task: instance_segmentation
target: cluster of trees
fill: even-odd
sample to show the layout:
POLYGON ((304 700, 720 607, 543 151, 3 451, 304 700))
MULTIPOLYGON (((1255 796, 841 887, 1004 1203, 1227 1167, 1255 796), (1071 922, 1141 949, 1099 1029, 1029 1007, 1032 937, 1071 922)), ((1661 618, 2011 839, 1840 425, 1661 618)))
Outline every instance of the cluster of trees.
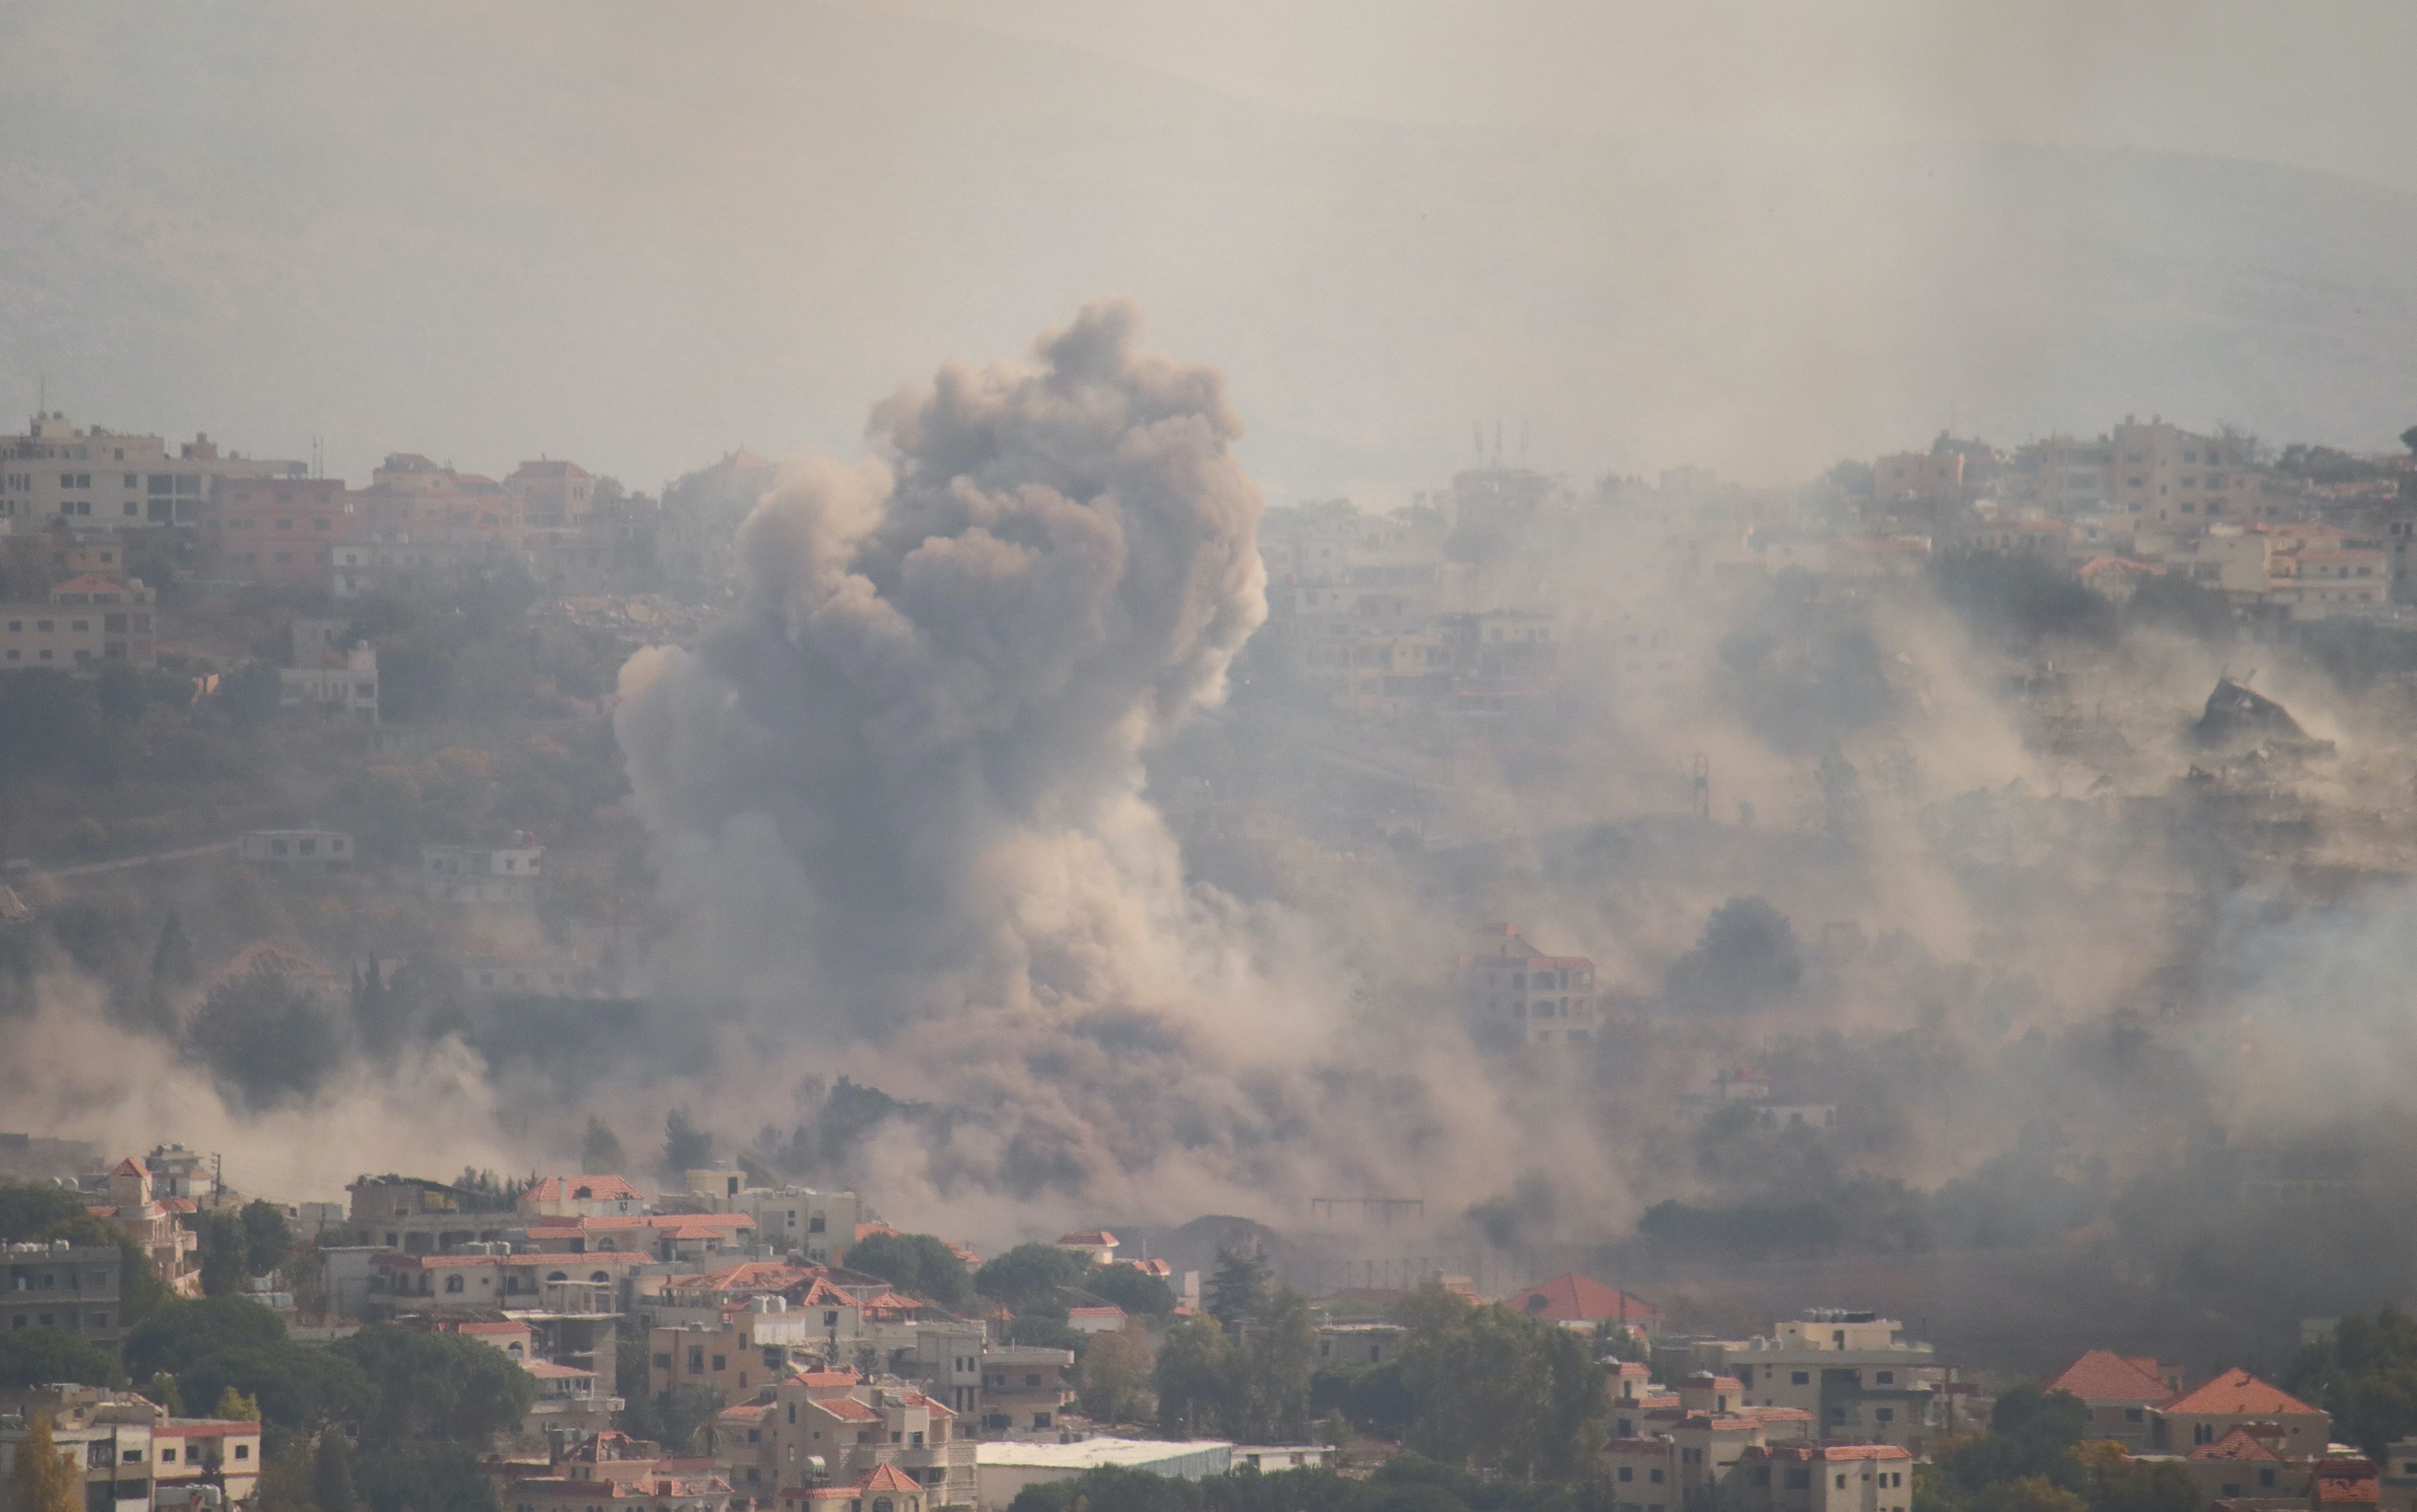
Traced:
MULTIPOLYGON (((158 1277, 144 1246, 85 1211, 79 1194, 52 1185, 0 1184, 0 1244, 65 1239, 78 1245, 116 1247, 120 1257, 120 1306, 129 1326, 151 1315, 170 1299, 169 1288, 158 1277)), ((99 1385, 121 1385, 124 1378, 117 1363, 79 1332, 54 1328, 29 1327, 0 1333, 0 1388, 66 1381, 99 1385)))
POLYGON ((1226 1437, 1247 1442, 1298 1442, 1309 1434, 1316 1336, 1305 1298, 1290 1288, 1271 1286, 1266 1260, 1254 1251, 1225 1250, 1211 1284, 1208 1311, 1170 1330, 1158 1352, 1153 1378, 1160 1428, 1174 1437, 1226 1437))
POLYGON ((2205 1497, 2188 1473, 2170 1460, 2149 1464, 2128 1459, 2120 1444, 2085 1440, 2089 1410, 2079 1399, 2065 1392, 2045 1393, 2028 1383, 2009 1390, 1996 1403, 1988 1431, 1956 1442, 1929 1463, 1915 1466, 1914 1504, 1918 1512, 2198 1512, 2205 1497))
POLYGON ((2333 1416, 2335 1434, 2380 1460, 2385 1445, 2417 1432, 2417 1320, 2388 1304, 2373 1316, 2352 1315, 2340 1318, 2330 1336, 2303 1346, 2281 1380, 2286 1390, 2325 1408, 2333 1416))

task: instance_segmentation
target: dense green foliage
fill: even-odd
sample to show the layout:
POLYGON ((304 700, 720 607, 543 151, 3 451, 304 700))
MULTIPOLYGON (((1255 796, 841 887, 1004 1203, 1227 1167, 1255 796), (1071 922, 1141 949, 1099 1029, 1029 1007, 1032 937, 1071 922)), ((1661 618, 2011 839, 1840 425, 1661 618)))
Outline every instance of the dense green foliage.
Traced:
POLYGON ((1608 1404, 1603 1371, 1594 1361, 1590 1337, 1494 1304, 1475 1306, 1457 1294, 1430 1287, 1406 1299, 1395 1311, 1407 1329, 1400 1360, 1402 1382, 1410 1403, 1409 1446, 1438 1461, 1528 1478, 1576 1479, 1590 1463, 1605 1439, 1608 1404))
POLYGON ((1131 1316, 1157 1318, 1171 1315, 1178 1302, 1174 1291, 1163 1279, 1131 1265, 1119 1263, 1092 1268, 1078 1284, 1086 1291, 1119 1307, 1131 1316))
POLYGON ((24 1387, 53 1382, 74 1382, 90 1385, 112 1386, 123 1384, 124 1375, 116 1361, 81 1334, 62 1328, 36 1326, 0 1332, 0 1388, 24 1387))
POLYGON ((1052 1245, 1027 1242, 986 1261, 973 1275, 974 1290, 1019 1313, 1033 1305, 1047 1302, 1057 1287, 1081 1284, 1089 1264, 1086 1258, 1052 1245))
POLYGON ((531 1407, 535 1394, 534 1379, 499 1351, 457 1334, 420 1334, 389 1325, 372 1325, 331 1347, 331 1353, 358 1367, 375 1394, 373 1408, 362 1422, 364 1443, 436 1440, 481 1446, 495 1433, 516 1425, 531 1407))
POLYGON ((1931 1463, 1915 1466, 1915 1512, 2197 1512, 2205 1500, 2192 1475, 2172 1461, 2147 1464, 2128 1458, 2117 1444, 2085 1442, 2089 1411, 2080 1400, 2064 1392, 2049 1394, 2025 1383, 1999 1397, 1988 1432, 1951 1443, 1931 1463))
POLYGON ((847 1268, 881 1276, 903 1292, 950 1307, 958 1307, 973 1299, 973 1280, 961 1258, 944 1242, 933 1235, 874 1233, 848 1248, 845 1259, 847 1268))
POLYGON ((2417 1431, 2417 1320, 2388 1305, 2371 1318, 2355 1314, 2339 1319, 2330 1336, 2303 1346, 2279 1382, 2288 1391, 2332 1413, 2335 1436, 2379 1459, 2386 1444, 2417 1431))

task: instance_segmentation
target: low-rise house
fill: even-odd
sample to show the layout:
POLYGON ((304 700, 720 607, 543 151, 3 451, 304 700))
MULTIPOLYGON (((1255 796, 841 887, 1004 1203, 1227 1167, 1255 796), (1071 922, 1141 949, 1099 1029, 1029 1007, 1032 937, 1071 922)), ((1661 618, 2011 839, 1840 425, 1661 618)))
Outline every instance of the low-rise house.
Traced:
POLYGON ((514 832, 510 842, 503 846, 430 845, 422 847, 420 874, 423 894, 433 901, 528 908, 537 902, 543 870, 543 847, 527 832, 514 832))
POLYGON ((2082 1400, 2090 1411, 2089 1437, 2121 1443, 2134 1451, 2147 1448, 2153 1441, 2152 1411, 2181 1394, 2181 1374, 2179 1367, 2161 1364, 2152 1357, 2126 1357, 2103 1349, 2087 1352, 2071 1365, 2041 1384, 2044 1392, 2065 1392, 2082 1400))
POLYGON ((1659 1309, 1642 1299, 1576 1273, 1566 1273, 1503 1298, 1503 1305, 1526 1316, 1575 1328, 1590 1329, 1602 1322, 1650 1334, 1659 1326, 1659 1309))
POLYGON ((272 870, 339 871, 348 869, 354 858, 353 837, 344 832, 314 829, 260 830, 243 832, 236 842, 239 861, 272 870))
POLYGON ((718 1458, 742 1486, 777 1482, 783 1488, 805 1486, 821 1477, 829 1485, 847 1485, 885 1468, 893 1472, 932 1508, 971 1506, 976 1500, 975 1444, 958 1429, 956 1413, 923 1393, 895 1381, 865 1382, 845 1371, 795 1374, 770 1387, 768 1403, 776 1410, 750 1420, 745 1427, 758 1437, 717 1450, 718 1458))
POLYGON ((1086 1259, 1094 1264, 1103 1266, 1113 1262, 1118 1241, 1114 1234, 1104 1230, 1066 1232, 1056 1243, 1056 1246, 1086 1259))
POLYGON ((2236 1428, 2214 1443, 2195 1447, 2180 1461, 2208 1500, 2306 1498, 2314 1484, 2315 1459, 2286 1458, 2276 1447, 2283 1434, 2278 1425, 2269 1423, 2236 1428))
POLYGON ((1128 1316, 1121 1307, 1112 1305, 1080 1306, 1069 1307, 1067 1321, 1069 1326, 1078 1332, 1089 1335, 1119 1332, 1127 1325, 1128 1316))
POLYGON ((663 1457, 658 1445, 630 1439, 617 1431, 604 1431, 555 1456, 540 1474, 515 1475, 511 1465, 503 1466, 505 1480, 498 1492, 500 1502, 514 1512, 593 1512, 600 1507, 623 1507, 667 1512, 722 1512, 733 1504, 732 1489, 710 1461, 663 1457))
POLYGON ((380 723, 377 655, 374 648, 362 643, 341 655, 307 665, 279 669, 281 709, 314 710, 326 716, 372 725, 380 723))
POLYGON ((2153 1413, 2152 1444, 2161 1451, 2179 1454, 2223 1440, 2235 1429, 2271 1424, 2279 1428, 2279 1437, 2269 1441, 2277 1453, 2287 1459, 2314 1457, 2322 1453, 2330 1441, 2331 1415, 2236 1367, 2161 1404, 2153 1413))
POLYGON ((1379 1365, 1397 1358, 1406 1331, 1402 1325, 1386 1322, 1327 1323, 1317 1328, 1317 1357, 1321 1364, 1379 1365))

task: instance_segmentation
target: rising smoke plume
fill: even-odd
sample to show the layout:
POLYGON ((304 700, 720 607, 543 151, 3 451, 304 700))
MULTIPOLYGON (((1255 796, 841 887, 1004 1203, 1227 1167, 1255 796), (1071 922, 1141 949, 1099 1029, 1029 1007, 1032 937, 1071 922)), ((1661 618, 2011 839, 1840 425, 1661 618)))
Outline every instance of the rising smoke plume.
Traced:
POLYGON ((1229 1180, 1263 1180, 1247 1152, 1278 1142, 1292 1109, 1276 1083, 1232 1068, 1276 1061, 1316 1016, 1253 955, 1271 944, 1225 898, 1185 884, 1178 848, 1143 794, 1145 754, 1222 694, 1229 662, 1267 612, 1254 535, 1262 500, 1230 451, 1241 429, 1217 372, 1141 352, 1137 306, 1105 299, 1036 343, 1036 365, 949 366, 874 409, 874 457, 792 465, 741 530, 741 605, 699 650, 642 653, 626 668, 617 727, 639 810, 657 837, 671 893, 692 909, 698 950, 676 970, 791 1044, 887 1054, 962 1113, 930 1153, 932 1178, 1098 1191, 1186 1152, 1214 1151, 1229 1180))

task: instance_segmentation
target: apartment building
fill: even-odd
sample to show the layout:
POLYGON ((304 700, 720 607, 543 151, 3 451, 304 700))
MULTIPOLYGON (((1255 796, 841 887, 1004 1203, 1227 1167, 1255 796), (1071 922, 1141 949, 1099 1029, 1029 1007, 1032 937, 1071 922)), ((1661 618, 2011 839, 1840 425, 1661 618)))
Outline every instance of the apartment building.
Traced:
POLYGON ((2106 496, 2112 509, 2137 516, 2147 525, 2190 529, 2216 520, 2242 521, 2258 516, 2257 501, 2263 496, 2262 480, 2240 440, 2194 434, 2154 417, 2144 425, 2130 417, 2111 431, 2106 496))
POLYGON ((342 480, 294 478, 222 479, 216 487, 198 533, 201 575, 208 580, 291 588, 316 588, 326 584, 335 544, 348 535, 353 522, 351 497, 342 480))
POLYGON ((0 669, 45 668, 91 674, 114 662, 144 670, 156 664, 155 594, 139 579, 118 580, 85 574, 54 585, 45 603, 0 603, 0 669))
POLYGON ((1935 1430, 1944 1374, 1930 1345, 1905 1339, 1902 1323, 1864 1311, 1818 1307, 1779 1324, 1774 1336, 1738 1340, 1699 1340, 1691 1349, 1691 1365, 1696 1369, 1737 1377, 1747 1405, 1792 1407, 1811 1413, 1823 1441, 1868 1441, 1921 1448, 1935 1430))
POLYGON ((1454 970, 1466 1014, 1488 1036, 1506 1036, 1526 1045, 1590 1044, 1599 1026, 1601 1008, 1595 982, 1595 964, 1589 957, 1548 955, 1535 949, 1515 924, 1489 924, 1473 932, 1454 970))
POLYGON ((229 1507, 251 1504, 261 1466, 261 1424, 248 1421, 175 1417, 140 1396, 65 1383, 0 1392, 0 1404, 10 1415, 0 1418, 0 1487, 6 1486, 33 1413, 51 1418, 54 1444, 80 1466, 84 1505, 88 1508, 144 1509, 192 1504, 192 1490, 215 1487, 229 1507))
POLYGON ((0 1328, 55 1328, 80 1334, 96 1346, 114 1353, 125 1332, 121 1300, 122 1255, 114 1245, 81 1245, 63 1241, 12 1243, 0 1249, 0 1328))
POLYGON ((0 520, 18 529, 49 521, 139 527, 199 524, 217 486, 224 481, 273 478, 302 479, 309 470, 303 462, 223 455, 205 433, 177 447, 174 457, 160 436, 114 433, 98 426, 78 429, 61 410, 34 416, 23 434, 0 436, 0 520))

